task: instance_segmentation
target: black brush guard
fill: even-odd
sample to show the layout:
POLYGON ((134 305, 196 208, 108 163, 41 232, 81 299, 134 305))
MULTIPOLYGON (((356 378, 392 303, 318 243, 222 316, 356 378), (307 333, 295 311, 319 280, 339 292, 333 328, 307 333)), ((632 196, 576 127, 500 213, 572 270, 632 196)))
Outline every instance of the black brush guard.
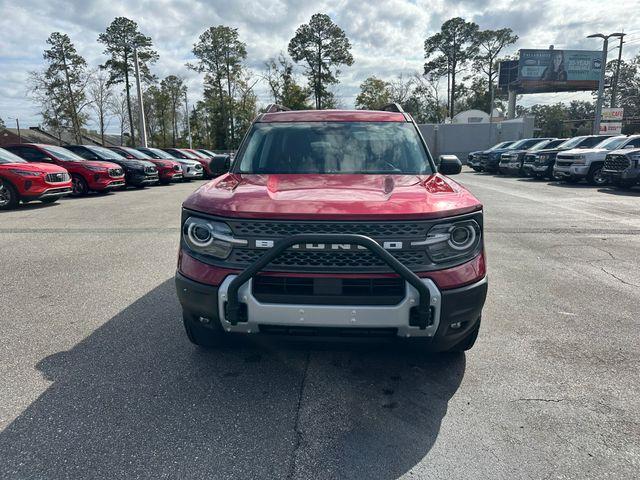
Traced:
POLYGON ((272 261, 294 245, 308 243, 338 243, 356 245, 364 247, 380 258, 392 269, 419 292, 419 301, 414 314, 417 319, 417 325, 420 329, 424 329, 431 324, 430 293, 427 287, 415 273, 410 270, 374 240, 367 236, 355 234, 297 234, 280 240, 253 263, 243 271, 229 284, 227 304, 225 309, 226 319, 234 326, 238 324, 243 307, 238 298, 238 291, 241 286, 261 271, 272 261))

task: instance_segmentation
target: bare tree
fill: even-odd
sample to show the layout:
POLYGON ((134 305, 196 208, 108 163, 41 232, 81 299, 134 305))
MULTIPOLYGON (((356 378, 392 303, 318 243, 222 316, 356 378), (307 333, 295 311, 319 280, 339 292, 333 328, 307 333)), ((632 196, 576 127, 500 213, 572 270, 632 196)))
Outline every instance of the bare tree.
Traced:
POLYGON ((110 118, 109 114, 112 113, 111 105, 114 95, 109 83, 109 77, 105 72, 101 71, 93 73, 92 80, 88 88, 89 98, 91 102, 90 106, 94 113, 98 121, 101 143, 104 147, 105 143, 105 131, 108 126, 110 118))
POLYGON ((124 138, 125 132, 129 128, 128 119, 128 103, 126 94, 123 92, 118 95, 113 95, 109 103, 109 112, 113 114, 119 122, 120 130, 120 144, 125 146, 124 138))

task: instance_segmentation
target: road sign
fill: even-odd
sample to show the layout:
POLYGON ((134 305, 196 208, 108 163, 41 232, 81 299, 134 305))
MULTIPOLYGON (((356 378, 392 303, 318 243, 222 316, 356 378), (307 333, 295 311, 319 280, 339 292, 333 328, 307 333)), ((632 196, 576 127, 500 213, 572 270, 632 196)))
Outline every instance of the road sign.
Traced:
POLYGON ((621 134, 622 132, 622 122, 608 122, 606 123, 601 123, 600 128, 600 134, 621 134))
POLYGON ((616 108, 602 108, 602 114, 601 121, 611 121, 620 122, 623 117, 624 108, 620 107, 616 108))

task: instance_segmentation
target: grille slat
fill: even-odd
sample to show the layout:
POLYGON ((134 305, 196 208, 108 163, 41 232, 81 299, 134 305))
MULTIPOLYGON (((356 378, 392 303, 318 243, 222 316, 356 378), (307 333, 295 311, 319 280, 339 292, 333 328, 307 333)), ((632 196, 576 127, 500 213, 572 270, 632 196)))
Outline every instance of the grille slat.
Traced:
POLYGON ((51 173, 46 175, 46 181, 50 183, 60 183, 69 181, 70 177, 67 173, 51 173))
POLYGON ((233 221, 228 224, 236 236, 267 237, 278 237, 299 234, 319 233, 336 234, 360 234, 375 237, 387 237, 399 240, 403 237, 425 237, 430 225, 422 223, 401 223, 397 222, 360 224, 356 222, 327 222, 323 223, 309 222, 263 222, 257 221, 251 222, 233 221))
POLYGON ((631 165, 630 159, 623 155, 607 155, 604 165, 604 169, 609 170, 618 171, 622 171, 630 167, 631 165))

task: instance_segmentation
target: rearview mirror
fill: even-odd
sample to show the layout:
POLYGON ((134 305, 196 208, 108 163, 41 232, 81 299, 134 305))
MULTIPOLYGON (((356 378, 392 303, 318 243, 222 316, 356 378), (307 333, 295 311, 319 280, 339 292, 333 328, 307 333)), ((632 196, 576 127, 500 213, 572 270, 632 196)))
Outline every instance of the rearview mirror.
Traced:
POLYGON ((456 155, 440 155, 438 163, 438 172, 446 175, 450 175, 459 174, 462 168, 462 164, 456 155))

